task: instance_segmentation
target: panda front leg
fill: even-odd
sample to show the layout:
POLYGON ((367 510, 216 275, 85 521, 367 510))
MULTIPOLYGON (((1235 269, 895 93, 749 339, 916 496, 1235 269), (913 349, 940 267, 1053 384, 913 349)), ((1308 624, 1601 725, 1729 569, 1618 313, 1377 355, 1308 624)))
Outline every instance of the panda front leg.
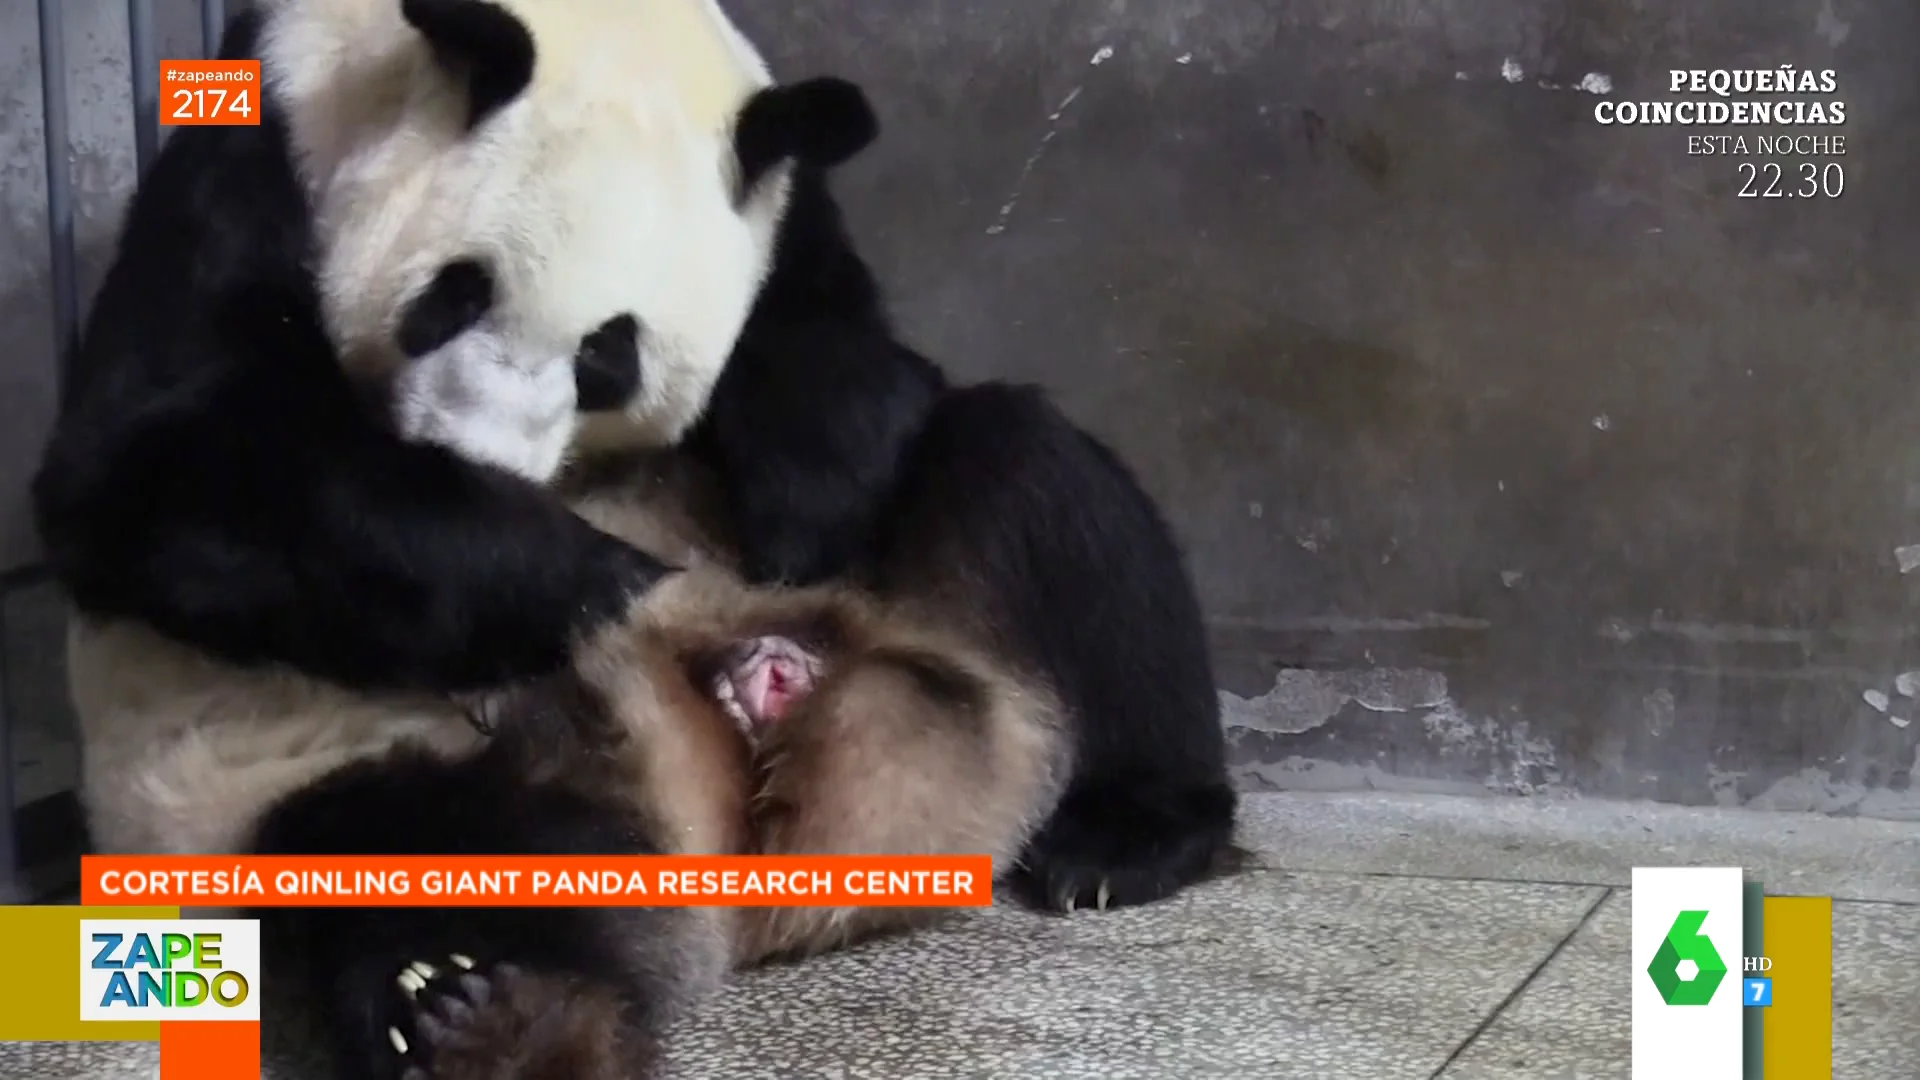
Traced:
POLYGON ((487 963, 458 952, 428 960, 412 960, 401 967, 389 992, 394 1020, 384 1033, 393 1058, 384 1073, 405 1080, 535 1080, 550 1077, 578 1080, 635 1080, 653 1075, 659 1055, 651 1036, 629 1022, 627 1006, 608 988, 577 978, 531 971, 506 963, 487 963))
MULTIPOLYGON (((288 919, 286 939, 304 960, 304 989, 327 1016, 340 1080, 398 1080, 411 1074, 444 1080, 536 1080, 547 1075, 588 1080, 644 1080, 651 1071, 651 1039, 661 1021, 716 979, 725 954, 692 912, 672 908, 336 907, 262 914, 272 920, 288 919)), ((262 822, 253 849, 261 855, 642 855, 662 852, 649 822, 610 796, 609 778, 572 762, 564 723, 534 743, 548 769, 535 769, 518 749, 512 723, 475 758, 451 758, 421 750, 403 750, 341 769, 284 800, 262 822)), ((570 713, 574 707, 562 697, 550 706, 570 713)))
POLYGON ((650 982, 646 977, 609 970, 618 962, 587 963, 564 955, 566 942, 590 943, 605 953, 658 946, 661 960, 682 954, 685 942, 670 932, 663 938, 623 938, 570 909, 358 909, 351 918, 318 918, 303 928, 315 957, 311 986, 327 1014, 334 1074, 340 1080, 541 1080, 547 1076, 591 1080, 649 1080, 659 1059, 654 1040, 667 1005, 681 993, 673 973, 650 982))

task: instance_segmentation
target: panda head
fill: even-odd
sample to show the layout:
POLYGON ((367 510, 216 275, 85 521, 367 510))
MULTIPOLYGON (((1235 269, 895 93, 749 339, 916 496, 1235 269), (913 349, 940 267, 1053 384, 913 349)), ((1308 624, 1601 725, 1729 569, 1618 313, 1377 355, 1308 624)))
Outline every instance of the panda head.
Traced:
POLYGON ((387 389, 400 430, 544 481, 557 471, 575 440, 581 414, 616 414, 630 443, 665 445, 677 441, 701 413, 766 274, 789 183, 786 162, 816 153, 851 154, 873 137, 863 95, 851 117, 807 102, 832 104, 836 93, 775 88, 763 59, 712 0, 264 0, 260 53, 266 86, 284 117, 295 164, 314 208, 315 266, 329 326, 351 377, 387 389))

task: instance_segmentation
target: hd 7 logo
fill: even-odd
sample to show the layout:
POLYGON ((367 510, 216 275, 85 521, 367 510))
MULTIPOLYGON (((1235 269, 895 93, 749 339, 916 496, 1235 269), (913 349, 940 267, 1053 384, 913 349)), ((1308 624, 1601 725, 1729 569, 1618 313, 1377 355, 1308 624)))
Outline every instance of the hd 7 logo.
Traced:
POLYGON ((1711 1002, 1728 969, 1712 942, 1700 930, 1709 912, 1698 910, 1683 910, 1678 915, 1646 970, 1664 1002, 1669 1005, 1702 1006, 1711 1002))

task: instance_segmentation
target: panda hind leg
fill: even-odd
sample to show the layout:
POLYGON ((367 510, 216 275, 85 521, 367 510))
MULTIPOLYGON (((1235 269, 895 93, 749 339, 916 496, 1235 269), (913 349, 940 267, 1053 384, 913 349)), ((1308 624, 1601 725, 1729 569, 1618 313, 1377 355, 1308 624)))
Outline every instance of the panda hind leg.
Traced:
POLYGON ((415 961, 401 968, 391 987, 397 1020, 386 1032, 396 1065, 390 1072, 404 1080, 642 1080, 655 1074, 658 1052, 650 1038, 628 1022, 624 1003, 609 988, 563 975, 537 973, 505 963, 487 965, 459 953, 431 960, 415 961))
MULTIPOLYGON (((1004 873, 1059 797, 1070 753, 1070 734, 1056 694, 929 617, 843 586, 756 590, 714 575, 691 572, 664 581, 647 597, 651 637, 667 651, 684 658, 691 677, 750 735, 753 780, 748 812, 751 850, 772 855, 989 854, 1004 873)), ((939 914, 938 909, 780 907, 738 909, 732 957, 736 966, 827 951, 875 934, 904 929, 939 914)))
POLYGON ((1055 689, 1073 720, 1074 756, 1070 784, 1021 858, 1022 869, 1008 884, 1040 910, 1112 909, 1155 902, 1240 866, 1243 854, 1233 842, 1239 804, 1227 769, 1227 750, 1208 633, 1183 551, 1159 506, 1117 452, 1079 427, 1038 387, 979 382, 945 394, 918 437, 911 464, 890 503, 881 577, 886 594, 937 597, 942 607, 993 631, 1003 655, 1022 661, 1055 689))
MULTIPOLYGON (((908 623, 883 615, 866 624, 860 638, 819 656, 804 694, 790 695, 778 719, 762 720, 756 737, 759 784, 752 808, 758 851, 768 854, 989 854, 1004 871, 1052 804, 1063 769, 1067 735, 1054 697, 964 646, 923 632, 908 623)), ((797 958, 849 945, 869 937, 909 930, 942 914, 939 909, 780 907, 740 910, 735 963, 745 967, 772 958, 797 958)), ((775 640, 752 643, 763 667, 799 667, 775 640)))

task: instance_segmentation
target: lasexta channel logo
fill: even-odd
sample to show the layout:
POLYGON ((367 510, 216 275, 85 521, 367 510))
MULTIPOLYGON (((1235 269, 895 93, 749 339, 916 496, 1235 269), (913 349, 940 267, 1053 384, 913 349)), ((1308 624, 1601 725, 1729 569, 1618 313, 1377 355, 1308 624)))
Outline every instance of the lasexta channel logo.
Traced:
POLYGON ((1682 910, 1668 930, 1646 971, 1664 1002, 1671 1006, 1704 1006, 1711 1002, 1728 969, 1712 942, 1701 930, 1709 912, 1701 910, 1682 910))

